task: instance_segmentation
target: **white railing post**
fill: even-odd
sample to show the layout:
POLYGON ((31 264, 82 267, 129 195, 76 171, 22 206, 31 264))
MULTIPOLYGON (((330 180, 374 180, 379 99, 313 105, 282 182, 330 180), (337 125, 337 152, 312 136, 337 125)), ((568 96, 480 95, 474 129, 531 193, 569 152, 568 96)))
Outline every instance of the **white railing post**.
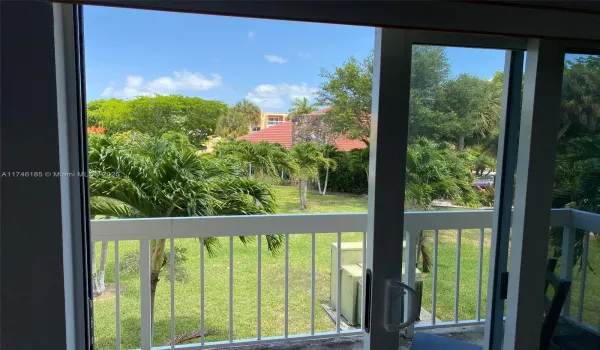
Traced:
MULTIPOLYGON (((418 230, 411 230, 406 232, 406 259, 404 275, 405 284, 414 289, 415 289, 416 272, 417 252, 417 244, 418 240, 419 232, 418 230)), ((414 335, 414 324, 405 329, 405 338, 412 338, 414 335)), ((407 295, 404 300, 404 320, 409 319, 408 311, 409 303, 407 295)))
MULTIPOLYGON (((562 253, 561 258, 561 270, 560 274, 561 278, 572 281, 573 269, 574 250, 575 236, 576 229, 573 227, 564 227, 563 230, 562 253)), ((564 304, 563 309, 563 316, 570 316, 571 292, 570 288, 569 290, 568 296, 564 304)))
POLYGON ((579 323, 583 323, 584 301, 585 291, 587 271, 588 262, 588 258, 589 240, 590 232, 586 230, 584 233, 583 242, 582 241, 583 246, 583 250, 581 260, 581 269, 579 297, 578 308, 578 312, 577 319, 579 323))
POLYGON ((141 350, 150 350, 152 345, 152 326, 151 303, 150 267, 150 241, 146 239, 139 241, 140 245, 140 295, 141 317, 141 350))

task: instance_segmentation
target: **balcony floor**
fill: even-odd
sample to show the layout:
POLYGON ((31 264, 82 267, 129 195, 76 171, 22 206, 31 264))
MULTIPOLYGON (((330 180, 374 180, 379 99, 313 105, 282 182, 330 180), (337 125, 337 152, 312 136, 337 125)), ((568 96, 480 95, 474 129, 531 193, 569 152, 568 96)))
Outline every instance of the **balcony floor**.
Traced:
MULTIPOLYGON (((230 348, 228 349, 247 350, 281 349, 290 350, 330 350, 334 349, 345 350, 363 350, 363 345, 362 336, 347 337, 332 339, 282 342, 265 345, 261 345, 230 348)), ((560 322, 555 333, 554 341, 558 349, 567 350, 598 350, 600 342, 600 335, 591 332, 566 322, 560 322)), ((484 326, 473 326, 469 327, 455 327, 423 331, 430 333, 474 344, 482 345, 484 340, 484 326)), ((411 341, 407 339, 401 339, 399 350, 409 350, 411 341)))
MULTIPOLYGON (((363 350, 363 341, 362 336, 351 336, 342 338, 319 340, 313 340, 290 342, 275 343, 266 345, 262 345, 241 347, 230 348, 228 349, 247 350, 283 349, 288 350, 329 350, 335 349, 344 350, 363 350)), ((483 336, 484 326, 475 326, 473 327, 458 327, 427 331, 427 332, 475 344, 481 344, 483 341, 483 336)), ((411 341, 407 339, 401 339, 399 350, 409 350, 411 341)))

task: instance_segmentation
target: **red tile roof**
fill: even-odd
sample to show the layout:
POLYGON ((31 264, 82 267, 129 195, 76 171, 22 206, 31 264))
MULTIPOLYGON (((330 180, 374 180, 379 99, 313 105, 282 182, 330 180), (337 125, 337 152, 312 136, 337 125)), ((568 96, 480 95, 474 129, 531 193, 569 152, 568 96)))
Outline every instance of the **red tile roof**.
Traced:
POLYGON ((104 127, 87 126, 87 132, 90 133, 95 133, 104 134, 106 130, 104 127))
POLYGON ((349 151, 353 149, 363 149, 367 147, 365 143, 361 141, 357 140, 353 140, 342 137, 336 141, 336 148, 341 151, 349 151))
MULTIPOLYGON (((294 145, 292 145, 293 121, 286 121, 259 131, 251 132, 250 134, 239 137, 235 140, 246 140, 250 142, 255 142, 266 141, 270 143, 278 143, 289 149, 294 145)), ((348 138, 342 137, 336 141, 336 148, 341 151, 349 151, 353 149, 363 149, 367 147, 365 143, 360 141, 347 139, 348 138)))
POLYGON ((324 114, 332 110, 334 108, 330 107, 326 107, 324 108, 310 113, 309 115, 319 115, 324 114))
POLYGON ((292 148, 292 139, 293 123, 290 121, 286 121, 281 123, 258 131, 252 132, 250 134, 239 137, 235 140, 246 140, 251 142, 255 142, 266 141, 270 143, 278 143, 287 148, 292 148))

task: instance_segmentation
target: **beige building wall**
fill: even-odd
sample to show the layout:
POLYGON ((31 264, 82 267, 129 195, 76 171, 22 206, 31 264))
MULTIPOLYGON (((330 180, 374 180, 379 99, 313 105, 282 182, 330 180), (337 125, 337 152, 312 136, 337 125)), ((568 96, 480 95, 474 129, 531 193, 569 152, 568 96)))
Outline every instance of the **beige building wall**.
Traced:
MULTIPOLYGON (((289 113, 267 112, 262 112, 261 117, 261 121, 259 126, 261 131, 262 130, 273 125, 277 125, 274 123, 286 121, 288 117, 289 113), (269 123, 269 122, 271 118, 271 123, 269 123)), ((251 128, 251 132, 253 129, 255 128, 251 128)))

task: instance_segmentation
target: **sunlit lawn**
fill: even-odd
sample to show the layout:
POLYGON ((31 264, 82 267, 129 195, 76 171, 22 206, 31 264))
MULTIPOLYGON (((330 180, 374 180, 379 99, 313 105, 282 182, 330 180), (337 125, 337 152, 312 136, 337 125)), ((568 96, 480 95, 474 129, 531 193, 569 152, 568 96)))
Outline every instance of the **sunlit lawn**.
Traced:
MULTIPOLYGON (((235 339, 255 338, 257 333, 257 240, 245 246, 235 237, 234 242, 234 308, 233 335, 235 339)), ((207 341, 227 340, 229 335, 229 238, 220 238, 221 246, 215 257, 205 256, 205 323, 207 331, 207 341)), ((290 235, 289 296, 289 334, 310 333, 310 234, 290 235)), ((175 282, 175 335, 200 330, 200 249, 198 239, 177 239, 174 245, 187 249, 187 260, 182 265, 188 276, 183 282, 175 282)), ((284 258, 282 252, 274 256, 267 253, 266 243, 263 238, 262 285, 262 319, 261 328, 263 337, 282 335, 284 324, 284 258)), ((309 210, 299 211, 297 187, 276 187, 280 213, 294 214, 336 212, 366 212, 366 197, 335 194, 322 196, 312 193, 308 195, 309 210)), ((459 319, 475 319, 476 309, 479 230, 464 230, 462 236, 460 282, 459 319)), ((452 231, 440 231, 438 266, 437 318, 447 321, 453 320, 456 255, 456 233, 452 231)), ((139 274, 121 274, 121 342, 123 348, 140 348, 140 323, 139 274)), ((329 301, 331 243, 336 242, 336 234, 317 234, 315 331, 335 330, 335 326, 327 317, 320 305, 329 301)), ((98 349, 115 349, 115 296, 111 295, 94 303, 96 345, 98 349)), ((170 287, 168 277, 163 273, 156 292, 154 346, 166 345, 170 336, 170 287)), ((591 323, 599 319, 600 287, 598 276, 588 272, 584 319, 591 323)), ((483 319, 486 303, 490 232, 485 231, 484 263, 481 307, 483 319)), ((424 288, 423 307, 430 312, 432 273, 424 274, 424 288)), ((106 282, 114 285, 114 246, 111 241, 109 248, 106 282)), ((590 261, 594 267, 600 266, 600 241, 593 239, 590 251, 590 261)), ((139 250, 139 242, 119 242, 121 261, 127 253, 139 250)), ((343 233, 342 241, 362 241, 362 233, 343 233)), ((426 232, 427 244, 431 249, 433 232, 426 232)), ((577 305, 578 284, 575 280, 573 301, 577 305)))

